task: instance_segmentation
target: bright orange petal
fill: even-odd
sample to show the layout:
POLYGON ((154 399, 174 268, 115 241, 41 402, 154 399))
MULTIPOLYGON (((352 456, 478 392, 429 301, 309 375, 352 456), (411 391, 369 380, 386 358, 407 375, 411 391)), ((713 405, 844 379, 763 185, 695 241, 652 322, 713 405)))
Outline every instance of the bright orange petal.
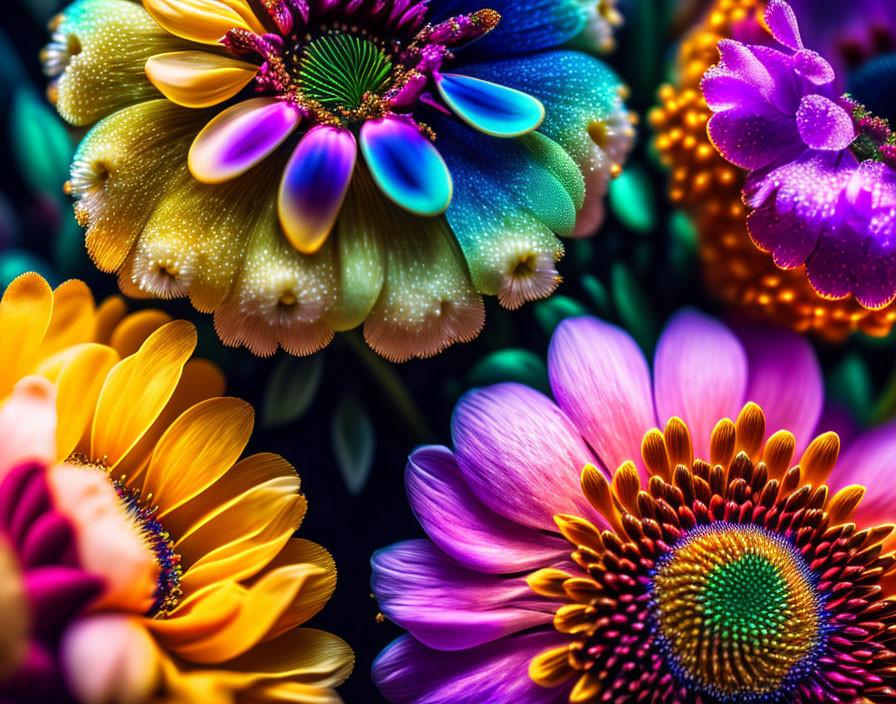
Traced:
POLYGON ((170 399, 180 379, 183 367, 196 346, 196 331, 192 324, 179 320, 167 324, 152 334, 135 354, 119 362, 107 377, 98 402, 92 430, 91 459, 105 459, 112 468, 139 440, 156 419, 170 399))
POLYGON ((258 70, 257 66, 228 57, 204 51, 178 51, 152 56, 147 61, 145 69, 148 78, 169 100, 183 106, 194 108, 210 107, 231 98, 250 82, 258 70))
POLYGON ((0 398, 5 397, 17 382, 36 366, 36 354, 50 322, 53 305, 52 291, 46 281, 36 273, 30 272, 17 277, 7 288, 0 302, 0 346, 0 398))

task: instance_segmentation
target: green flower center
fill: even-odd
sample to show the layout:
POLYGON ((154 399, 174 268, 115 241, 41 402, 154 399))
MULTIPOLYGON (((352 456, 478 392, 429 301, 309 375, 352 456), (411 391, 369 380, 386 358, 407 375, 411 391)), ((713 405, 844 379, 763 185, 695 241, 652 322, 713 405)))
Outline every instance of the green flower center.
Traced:
POLYGON ((349 112, 361 108, 365 102, 380 96, 391 83, 392 58, 384 49, 371 41, 348 34, 333 33, 317 38, 306 45, 297 59, 297 65, 293 71, 296 82, 305 97, 318 102, 327 110, 349 112))

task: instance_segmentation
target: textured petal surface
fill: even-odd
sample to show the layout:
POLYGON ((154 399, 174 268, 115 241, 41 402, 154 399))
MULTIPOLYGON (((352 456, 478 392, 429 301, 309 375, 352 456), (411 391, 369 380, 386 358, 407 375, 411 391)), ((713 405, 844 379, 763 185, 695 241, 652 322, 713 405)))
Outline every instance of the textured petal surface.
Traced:
POLYGON ((564 320, 557 328, 552 338, 548 358, 551 387, 557 401, 601 460, 605 468, 611 472, 628 460, 641 465, 641 444, 644 434, 658 424, 654 410, 650 372, 643 353, 634 341, 624 330, 595 318, 577 318, 564 320))
POLYGON ((658 419, 662 427, 672 416, 679 416, 689 427, 696 457, 709 458, 709 442, 712 431, 718 421, 724 418, 735 419, 743 404, 748 375, 747 358, 742 345, 734 333, 721 323, 692 310, 686 310, 676 315, 668 324, 657 345, 654 364, 654 388, 658 419))
POLYGON ((147 60, 145 68, 147 77, 168 99, 180 105, 196 108, 214 105, 234 96, 251 81, 257 71, 257 67, 251 64, 205 51, 182 51, 154 55, 147 60))
POLYGON ((288 102, 270 98, 252 98, 227 108, 206 125, 196 138, 190 149, 188 160, 190 170, 198 180, 208 183, 217 183, 228 180, 246 171, 274 151, 289 135, 299 123, 300 116, 296 109, 288 102))
POLYGON ((381 120, 367 120, 361 128, 360 143, 367 165, 377 184, 386 196, 398 205, 418 215, 431 216, 439 214, 447 208, 452 196, 452 181, 447 166, 433 143, 421 134, 416 126, 401 119, 388 117, 381 120))
POLYGON ((446 553, 465 566, 477 571, 489 573, 511 573, 539 567, 557 561, 568 553, 567 543, 515 523, 492 511, 479 501, 465 482, 458 468, 453 453, 445 447, 428 446, 415 450, 409 459, 405 475, 405 482, 410 504, 418 520, 431 539, 446 553))
POLYGON ((527 94, 502 85, 458 74, 443 74, 437 82, 438 91, 452 111, 473 127, 487 134, 500 137, 511 137, 523 135, 535 129, 542 123, 545 113, 545 108, 538 100, 527 94))
POLYGON ((526 526, 547 530, 556 530, 553 515, 560 513, 577 513, 589 517, 595 514, 581 493, 580 475, 584 465, 594 462, 594 458, 568 417, 551 401, 541 393, 520 384, 506 383, 467 392, 456 405, 452 420, 452 435, 459 469, 473 492, 484 504, 505 517, 526 526))
POLYGON ((317 251, 332 229, 344 200, 354 169, 357 150, 355 138, 349 131, 326 126, 317 126, 304 135, 292 155, 283 173, 278 199, 278 214, 286 236, 296 249, 306 254, 317 251))

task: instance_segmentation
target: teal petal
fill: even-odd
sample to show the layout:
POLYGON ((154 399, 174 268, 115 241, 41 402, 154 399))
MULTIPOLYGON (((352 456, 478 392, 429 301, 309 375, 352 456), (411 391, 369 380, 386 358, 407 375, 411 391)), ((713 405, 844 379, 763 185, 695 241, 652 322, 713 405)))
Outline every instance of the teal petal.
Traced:
POLYGON ((491 82, 456 74, 444 74, 436 84, 441 96, 452 111, 473 127, 487 134, 499 137, 511 137, 520 136, 536 129, 544 121, 545 109, 541 102, 526 93, 491 82))
POLYGON ((387 197, 401 207, 413 213, 424 216, 433 216, 444 212, 452 199, 452 179, 444 160, 431 141, 422 135, 415 125, 397 118, 387 117, 381 120, 370 120, 364 123, 360 132, 360 144, 363 155, 376 183, 387 197))

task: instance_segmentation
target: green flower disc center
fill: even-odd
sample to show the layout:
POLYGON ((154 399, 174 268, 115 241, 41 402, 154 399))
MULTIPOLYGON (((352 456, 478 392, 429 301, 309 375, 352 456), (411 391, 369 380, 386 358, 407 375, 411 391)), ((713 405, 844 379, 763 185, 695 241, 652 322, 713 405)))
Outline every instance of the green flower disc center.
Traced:
POLYGON ((372 42, 349 34, 333 33, 319 37, 305 46, 296 71, 296 80, 305 97, 318 102, 325 108, 332 111, 340 110, 349 111, 356 110, 364 104, 366 96, 378 97, 391 83, 392 59, 383 48, 372 42))

